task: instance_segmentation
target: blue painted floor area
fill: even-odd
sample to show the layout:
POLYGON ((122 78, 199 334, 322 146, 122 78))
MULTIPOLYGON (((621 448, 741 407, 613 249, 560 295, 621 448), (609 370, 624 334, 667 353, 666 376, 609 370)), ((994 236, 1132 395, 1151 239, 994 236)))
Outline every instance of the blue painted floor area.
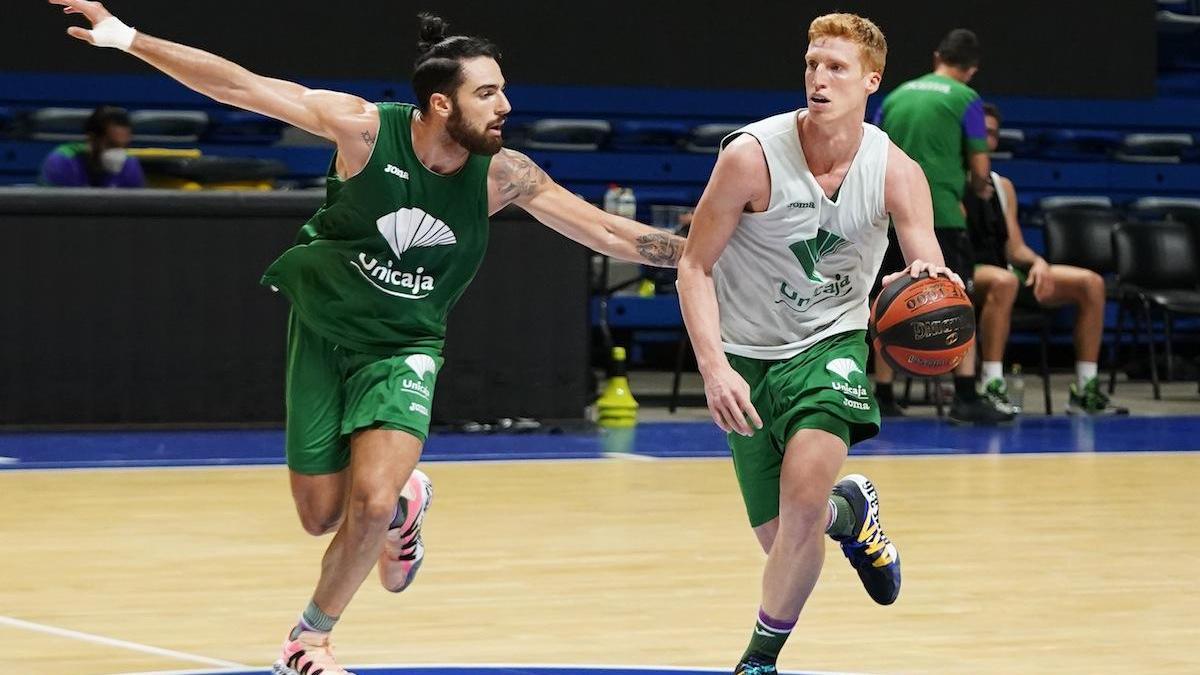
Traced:
MULTIPOLYGON (((852 455, 937 455, 998 453, 1200 451, 1200 416, 1132 417, 1097 419, 1029 416, 1010 426, 991 428, 958 427, 933 419, 887 420, 879 437, 853 447, 852 455)), ((0 469, 204 466, 283 464, 283 432, 278 430, 211 430, 207 431, 171 431, 24 433, 0 434, 0 469)), ((423 456, 424 461, 475 460, 590 459, 612 452, 627 452, 656 458, 728 456, 724 435, 709 422, 646 422, 631 430, 601 433, 437 434, 430 437, 423 456)))

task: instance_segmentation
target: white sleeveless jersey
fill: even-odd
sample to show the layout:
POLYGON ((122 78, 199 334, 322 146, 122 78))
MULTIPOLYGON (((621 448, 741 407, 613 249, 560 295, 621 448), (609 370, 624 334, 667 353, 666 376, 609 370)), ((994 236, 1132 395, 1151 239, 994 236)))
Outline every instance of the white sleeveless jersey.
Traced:
POLYGON ((789 359, 829 336, 867 328, 869 318, 868 295, 874 283, 888 245, 889 217, 885 207, 884 189, 889 140, 885 132, 865 122, 862 142, 834 199, 828 199, 808 167, 799 138, 798 121, 807 111, 801 110, 771 117, 746 126, 725 139, 723 145, 744 132, 760 142, 771 176, 770 206, 761 213, 744 213, 714 269, 722 338, 726 353, 766 360, 789 359))

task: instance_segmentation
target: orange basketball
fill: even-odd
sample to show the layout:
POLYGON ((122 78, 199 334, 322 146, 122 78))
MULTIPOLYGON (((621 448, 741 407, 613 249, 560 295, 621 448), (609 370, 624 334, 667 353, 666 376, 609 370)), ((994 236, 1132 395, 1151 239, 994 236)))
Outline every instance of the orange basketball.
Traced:
POLYGON ((975 339, 975 316, 974 309, 965 291, 952 281, 943 277, 930 277, 924 273, 916 278, 906 275, 886 286, 875 300, 871 314, 871 331, 874 347, 894 369, 917 376, 941 375, 951 371, 960 364, 975 339))

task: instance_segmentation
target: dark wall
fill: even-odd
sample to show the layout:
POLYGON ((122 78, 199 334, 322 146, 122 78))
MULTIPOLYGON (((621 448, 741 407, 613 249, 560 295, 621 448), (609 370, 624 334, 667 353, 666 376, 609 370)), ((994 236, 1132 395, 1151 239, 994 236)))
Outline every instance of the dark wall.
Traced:
MULTIPOLYGON (((275 423, 283 419, 283 378, 287 304, 257 283, 264 268, 291 243, 299 226, 321 202, 321 196, 301 193, 241 194, 120 193, 79 190, 3 190, 0 201, 0 425, 53 425, 157 423, 275 423)), ((434 414, 437 419, 492 419, 504 416, 580 419, 588 402, 587 254, 584 249, 513 210, 494 217, 489 252, 473 286, 465 293, 452 316, 447 338, 447 365, 439 375, 434 414)))
MULTIPOLYGON (((474 0, 429 0, 419 3, 333 3, 322 0, 299 0, 286 4, 224 0, 184 3, 155 0, 112 0, 107 4, 132 26, 218 52, 263 73, 300 77, 407 80, 415 53, 416 12, 421 9, 439 12, 452 21, 455 30, 490 37, 501 46, 508 80, 524 84, 639 85, 695 88, 786 89, 802 87, 802 59, 808 23, 815 16, 835 9, 861 13, 878 21, 889 39, 890 54, 884 89, 927 70, 937 41, 950 27, 969 27, 979 33, 986 52, 977 87, 990 95, 1135 98, 1154 95, 1155 49, 1155 0, 1098 3, 1093 0, 1020 0, 948 3, 943 0, 844 0, 838 3, 776 0, 663 2, 618 0, 592 5, 556 0, 515 0, 503 3, 474 0)), ((5 2, 4 19, 15 37, 0 42, 0 61, 7 71, 124 73, 145 71, 145 67, 118 52, 90 53, 61 33, 69 21, 41 1, 5 2)))

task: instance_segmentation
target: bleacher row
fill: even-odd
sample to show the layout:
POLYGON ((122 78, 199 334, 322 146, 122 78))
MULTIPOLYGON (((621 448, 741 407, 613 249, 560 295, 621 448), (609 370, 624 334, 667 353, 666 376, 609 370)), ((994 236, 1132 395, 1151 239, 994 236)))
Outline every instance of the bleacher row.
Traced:
MULTIPOLYGON (((526 151, 562 184, 597 203, 612 181, 635 188, 641 217, 646 217, 652 204, 694 205, 711 170, 718 141, 743 123, 798 106, 797 92, 701 91, 627 88, 512 86, 508 92, 515 108, 506 129, 506 142, 526 151)), ((1046 197, 1065 195, 1105 198, 1120 208, 1146 197, 1200 198, 1200 73, 1184 73, 1171 75, 1173 95, 1149 101, 1088 101, 997 98, 1005 116, 1004 140, 994 168, 1015 182, 1027 218, 1046 197)), ((96 105, 118 103, 132 110, 136 145, 197 149, 206 156, 275 161, 281 188, 319 185, 330 159, 330 147, 270 119, 220 106, 160 76, 103 76, 25 75, 6 73, 0 79, 0 184, 33 183, 44 157, 58 143, 79 135, 83 116, 96 105)), ((360 82, 308 82, 312 86, 352 91, 372 100, 412 100, 407 84, 360 82)))

